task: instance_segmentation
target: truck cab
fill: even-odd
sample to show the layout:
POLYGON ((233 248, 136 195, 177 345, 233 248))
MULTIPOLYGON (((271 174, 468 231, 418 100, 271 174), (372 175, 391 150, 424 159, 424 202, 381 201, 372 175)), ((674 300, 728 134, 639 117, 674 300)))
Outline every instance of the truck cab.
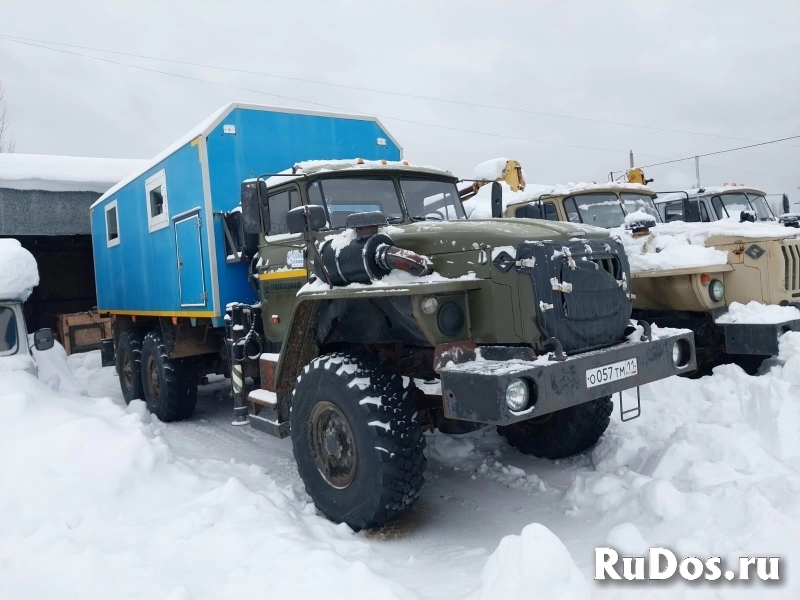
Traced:
POLYGON ((746 220, 751 218, 762 223, 777 220, 767 201, 765 192, 756 188, 744 186, 727 186, 710 187, 657 195, 655 202, 662 221, 667 223, 675 221, 694 222, 710 222, 731 218, 741 221, 743 213, 746 220))
POLYGON ((0 300, 0 359, 9 359, 14 362, 14 370, 24 370, 36 376, 38 371, 33 354, 34 347, 37 351, 46 351, 53 347, 54 343, 53 335, 51 329, 40 329, 34 333, 32 343, 30 343, 22 308, 22 302, 11 300, 0 300))
MULTIPOLYGON (((491 423, 519 451, 549 458, 567 457, 594 445, 608 425, 613 393, 695 368, 693 335, 688 330, 657 336, 647 323, 631 326, 630 268, 622 245, 602 229, 575 224, 520 219, 468 220, 457 187, 457 178, 447 171, 409 165, 406 161, 354 161, 303 162, 284 172, 251 178, 242 183, 241 215, 230 213, 230 229, 240 222, 242 246, 234 251, 252 257, 260 302, 229 305, 226 319, 235 420, 272 435, 291 436, 298 469, 315 504, 328 517, 359 529, 380 525, 398 517, 415 502, 423 481, 425 429, 464 433, 491 423), (250 383, 244 375, 256 365, 260 375, 250 383)), ((624 420, 638 415, 638 408, 620 409, 624 420)), ((496 182, 491 193, 501 203, 496 182)))

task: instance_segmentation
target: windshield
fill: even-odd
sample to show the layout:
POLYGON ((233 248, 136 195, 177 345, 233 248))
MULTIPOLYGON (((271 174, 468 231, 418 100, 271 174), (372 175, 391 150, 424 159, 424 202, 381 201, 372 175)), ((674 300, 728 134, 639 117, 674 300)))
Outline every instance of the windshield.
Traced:
POLYGON ((660 214, 655 205, 651 196, 643 194, 633 193, 622 193, 621 196, 625 210, 629 214, 638 211, 644 212, 655 218, 657 222, 661 222, 660 214))
POLYGON ((322 204, 321 199, 324 198, 330 221, 330 227, 335 229, 344 227, 348 216, 355 213, 379 211, 385 215, 389 221, 399 222, 403 220, 402 213, 394 182, 389 178, 369 178, 341 177, 313 181, 308 187, 308 193, 309 201, 313 204, 322 204))
POLYGON ((727 193, 720 196, 716 196, 712 199, 712 203, 720 218, 724 218, 728 217, 736 219, 740 219, 740 213, 745 210, 751 210, 751 206, 748 201, 747 196, 743 193, 727 193))
POLYGON ((748 194, 748 197, 756 213, 759 220, 764 221, 774 220, 774 216, 771 211, 764 195, 748 194))
POLYGON ((14 354, 17 350, 17 329, 16 318, 13 310, 7 307, 0 307, 0 356, 14 354))
POLYGON ((609 192, 584 194, 567 198, 564 203, 568 217, 571 222, 579 222, 604 228, 618 227, 624 223, 625 213, 616 194, 609 192))
POLYGON ((454 183, 450 182, 401 177, 400 186, 409 216, 413 220, 453 220, 465 218, 464 210, 459 198, 458 191, 454 183))

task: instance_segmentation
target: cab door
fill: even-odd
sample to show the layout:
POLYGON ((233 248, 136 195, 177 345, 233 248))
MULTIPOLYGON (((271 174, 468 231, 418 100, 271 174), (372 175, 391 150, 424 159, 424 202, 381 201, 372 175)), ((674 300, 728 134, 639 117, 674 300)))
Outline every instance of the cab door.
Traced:
POLYGON ((267 197, 267 212, 269 216, 269 226, 265 233, 265 245, 261 248, 258 276, 261 295, 265 337, 271 342, 278 343, 283 341, 294 305, 297 292, 308 281, 308 274, 306 256, 306 245, 303 234, 293 234, 288 232, 286 217, 288 211, 301 205, 299 188, 292 186, 274 192, 267 197))

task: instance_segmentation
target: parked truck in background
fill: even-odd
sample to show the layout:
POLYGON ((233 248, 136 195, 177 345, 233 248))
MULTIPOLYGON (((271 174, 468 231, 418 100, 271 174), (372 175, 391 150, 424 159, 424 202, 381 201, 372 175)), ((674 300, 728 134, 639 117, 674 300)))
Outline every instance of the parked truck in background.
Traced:
MULTIPOLYGON (((425 429, 465 432, 492 423, 520 451, 558 459, 591 448, 607 427, 615 393, 695 368, 693 334, 683 331, 654 332, 646 322, 631 325, 630 268, 622 245, 600 229, 524 220, 467 221, 452 173, 409 165, 376 120, 353 134, 347 149, 368 159, 302 162, 302 158, 341 154, 342 138, 352 117, 299 113, 304 118, 339 119, 343 122, 298 130, 270 127, 271 119, 283 119, 281 109, 235 108, 219 114, 175 150, 101 198, 93 211, 99 299, 115 302, 115 345, 120 382, 127 400, 142 392, 151 410, 163 420, 188 418, 194 409, 197 382, 204 373, 222 372, 231 377, 235 421, 279 437, 291 436, 299 472, 318 509, 331 519, 359 529, 381 525, 403 514, 415 501, 423 484, 425 429), (207 279, 210 297, 190 296, 181 278, 192 256, 183 249, 200 235, 200 256, 216 255, 217 265, 207 279), (206 302, 208 314, 198 314, 194 305, 164 313, 144 308, 170 290, 178 301, 206 302), (149 262, 151 247, 158 245, 146 227, 154 204, 165 212, 164 243, 149 262), (143 268, 131 268, 122 282, 108 281, 120 271, 102 268, 116 251, 118 265, 143 259, 143 268), (243 149, 228 138, 231 163, 214 146, 232 134, 253 143, 243 149), (263 130, 241 111, 265 111, 263 130), (210 180, 213 188, 199 207, 193 189, 203 190, 210 180), (169 183, 169 205, 150 192, 169 183), (223 264, 242 267, 223 282, 223 264), (169 158, 184 151, 187 162, 171 164, 169 158), (181 222, 193 218, 196 229, 181 230, 181 222), (240 276, 235 294, 225 286, 240 276), (115 208, 124 220, 107 218, 115 208), (384 158, 387 146, 397 156, 384 158)), ((623 411, 623 419, 638 417, 639 406, 623 411)))
MULTIPOLYGON (((502 207, 502 216, 542 219, 597 226, 613 230, 625 244, 632 266, 633 316, 670 327, 690 329, 695 332, 700 373, 707 373, 712 366, 734 361, 752 373, 765 358, 777 354, 780 335, 789 330, 800 331, 800 320, 790 312, 766 322, 745 322, 729 319, 726 314, 733 303, 744 304, 755 302, 771 305, 800 307, 800 240, 793 215, 787 214, 778 221, 771 211, 763 191, 745 186, 727 186, 658 194, 644 184, 644 174, 638 169, 631 172, 628 182, 585 183, 556 186, 529 185, 524 193, 511 190, 502 207), (727 259, 695 262, 688 266, 648 260, 663 251, 665 258, 670 252, 668 246, 684 246, 697 244, 720 251, 727 259)), ((484 216, 491 208, 490 197, 484 192, 465 203, 468 213, 484 216)))

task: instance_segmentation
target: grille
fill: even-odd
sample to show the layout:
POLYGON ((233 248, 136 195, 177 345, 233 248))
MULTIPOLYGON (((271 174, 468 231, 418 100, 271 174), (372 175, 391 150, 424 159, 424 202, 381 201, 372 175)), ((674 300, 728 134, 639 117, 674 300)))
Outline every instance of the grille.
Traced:
POLYGON ((614 258, 604 258, 602 259, 593 259, 592 262, 593 262, 611 275, 616 279, 620 279, 621 277, 620 270, 621 272, 621 267, 618 260, 614 258))
POLYGON ((784 262, 784 289, 788 292, 795 293, 800 291, 800 244, 784 243, 781 248, 784 262))

